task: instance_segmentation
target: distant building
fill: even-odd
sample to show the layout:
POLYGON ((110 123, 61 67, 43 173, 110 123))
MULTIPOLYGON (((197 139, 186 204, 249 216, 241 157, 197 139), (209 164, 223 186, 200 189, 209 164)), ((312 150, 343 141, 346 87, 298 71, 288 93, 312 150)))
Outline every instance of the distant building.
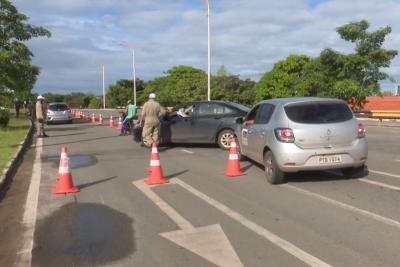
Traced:
POLYGON ((396 95, 399 96, 400 96, 400 84, 399 86, 398 84, 397 89, 396 95))

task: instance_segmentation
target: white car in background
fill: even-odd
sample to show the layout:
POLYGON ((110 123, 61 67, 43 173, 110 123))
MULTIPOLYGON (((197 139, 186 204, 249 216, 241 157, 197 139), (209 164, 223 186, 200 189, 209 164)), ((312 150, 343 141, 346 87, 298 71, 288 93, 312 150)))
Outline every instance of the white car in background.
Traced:
POLYGON ((73 120, 70 109, 67 104, 63 103, 49 103, 47 107, 47 113, 46 118, 47 124, 54 123, 72 123, 73 120))

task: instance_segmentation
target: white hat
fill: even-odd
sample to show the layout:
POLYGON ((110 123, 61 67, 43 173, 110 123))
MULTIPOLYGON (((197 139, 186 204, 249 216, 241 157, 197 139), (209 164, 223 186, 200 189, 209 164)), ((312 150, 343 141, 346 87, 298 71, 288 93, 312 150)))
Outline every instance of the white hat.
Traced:
POLYGON ((37 100, 43 100, 45 98, 41 95, 40 94, 37 98, 37 100))
POLYGON ((149 99, 155 99, 156 98, 156 94, 154 93, 150 93, 149 95, 149 99))

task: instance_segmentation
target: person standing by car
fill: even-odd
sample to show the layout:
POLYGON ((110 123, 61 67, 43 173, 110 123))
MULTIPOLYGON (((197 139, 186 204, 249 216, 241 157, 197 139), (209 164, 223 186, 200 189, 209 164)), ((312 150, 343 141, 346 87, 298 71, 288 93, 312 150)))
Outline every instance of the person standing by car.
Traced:
POLYGON ((37 136, 40 138, 45 137, 49 137, 45 134, 44 127, 44 120, 45 116, 44 103, 44 97, 40 95, 37 98, 36 107, 36 111, 37 129, 37 136))
POLYGON ((126 134, 128 126, 130 122, 136 115, 137 108, 136 105, 132 104, 130 99, 127 103, 128 104, 125 110, 125 114, 127 114, 122 123, 122 127, 121 129, 120 136, 122 136, 126 134))
POLYGON ((143 109, 141 115, 141 122, 143 126, 142 139, 144 145, 150 147, 154 143, 158 143, 159 139, 160 124, 159 117, 164 114, 164 111, 160 104, 155 100, 156 96, 153 92, 149 96, 149 100, 144 104, 143 109))

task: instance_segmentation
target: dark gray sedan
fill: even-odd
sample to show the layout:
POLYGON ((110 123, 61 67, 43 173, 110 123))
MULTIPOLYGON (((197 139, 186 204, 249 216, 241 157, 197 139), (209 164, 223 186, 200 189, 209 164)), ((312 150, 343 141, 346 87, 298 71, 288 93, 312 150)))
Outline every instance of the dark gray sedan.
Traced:
POLYGON ((230 140, 234 135, 234 131, 237 126, 236 119, 246 115, 250 109, 242 105, 231 102, 213 100, 215 101, 195 101, 181 106, 171 113, 166 115, 161 122, 161 143, 189 143, 193 144, 208 143, 217 143, 221 148, 225 149, 229 148, 230 140))

